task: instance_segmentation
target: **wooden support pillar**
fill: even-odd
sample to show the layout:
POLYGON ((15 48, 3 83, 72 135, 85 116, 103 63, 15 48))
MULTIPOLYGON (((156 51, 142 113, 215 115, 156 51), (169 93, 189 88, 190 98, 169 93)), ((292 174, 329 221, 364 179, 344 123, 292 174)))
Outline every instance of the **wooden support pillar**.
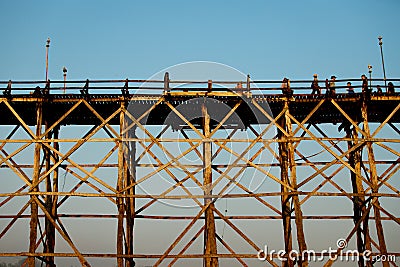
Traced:
MULTIPOLYGON (((56 232, 53 224, 46 216, 45 220, 46 238, 44 250, 47 253, 54 253, 55 241, 55 236, 56 232)), ((46 172, 50 170, 51 166, 51 155, 50 151, 47 147, 43 147, 43 149, 45 160, 45 168, 46 172)), ((45 207, 49 214, 53 215, 53 210, 54 200, 52 195, 47 195, 45 201, 45 207)), ((53 182, 54 178, 52 180, 50 174, 48 174, 45 180, 46 182, 46 192, 52 192, 54 186, 52 182, 53 182)), ((54 256, 46 256, 46 267, 55 267, 54 260, 54 256)), ((49 140, 52 136, 52 132, 46 134, 45 138, 49 140)), ((45 130, 47 131, 49 124, 45 119, 45 130)), ((53 220, 56 219, 52 216, 53 220)))
MULTIPOLYGON (((364 194, 365 192, 362 182, 361 173, 362 156, 361 155, 361 148, 353 151, 349 154, 349 164, 355 171, 350 171, 350 176, 352 184, 353 193, 358 194, 364 194)), ((369 233, 368 215, 364 220, 358 227, 356 231, 356 240, 357 248, 358 252, 362 253, 367 249, 372 251, 369 233)), ((353 219, 355 226, 366 211, 366 205, 364 196, 353 196, 353 219)), ((349 150, 358 145, 358 134, 357 130, 354 126, 352 130, 351 128, 346 129, 346 138, 353 139, 348 141, 347 140, 349 150)), ((358 266, 363 267, 365 266, 370 267, 372 266, 371 262, 364 262, 364 257, 360 256, 358 260, 358 266)))
MULTIPOLYGON (((204 198, 204 205, 209 205, 205 212, 205 229, 204 233, 205 243, 204 254, 207 256, 213 254, 217 254, 216 237, 216 233, 214 213, 214 205, 211 198, 204 198)), ((204 141, 203 146, 203 177, 204 195, 211 195, 212 193, 211 189, 212 183, 212 173, 211 158, 212 160, 211 141, 204 141)), ((210 137, 210 117, 207 108, 206 103, 203 103, 202 107, 203 125, 203 133, 206 139, 210 137)), ((218 266, 218 258, 208 257, 204 259, 204 267, 214 267, 218 266)))
MULTIPOLYGON (((131 197, 125 199, 126 211, 126 255, 134 255, 134 238, 133 234, 134 230, 135 208, 135 198, 131 196, 135 195, 135 186, 128 188, 127 194, 131 197)), ((125 152, 125 161, 124 168, 126 175, 125 186, 129 187, 136 182, 136 164, 137 166, 136 158, 136 142, 129 142, 129 146, 127 143, 125 147, 126 151, 125 152)), ((133 258, 129 257, 126 261, 126 267, 135 267, 135 262, 133 258)), ((136 131, 136 126, 130 129, 131 134, 127 134, 131 137, 136 138, 135 129, 136 131)))
MULTIPOLYGON (((54 194, 53 198, 53 202, 51 207, 51 211, 50 213, 55 222, 56 221, 58 216, 57 211, 58 200, 58 196, 54 194)), ((59 167, 58 167, 53 170, 53 192, 57 193, 59 189, 58 185, 59 179, 59 167)), ((54 226, 54 231, 53 240, 49 241, 51 252, 54 253, 55 245, 55 236, 56 230, 54 226)), ((59 138, 59 135, 60 127, 58 126, 53 129, 53 139, 56 140, 59 138)), ((59 151, 59 142, 55 141, 53 145, 54 148, 58 151, 59 151)), ((58 162, 59 161, 59 157, 57 153, 53 153, 54 157, 54 162, 58 162)), ((55 267, 54 261, 54 257, 52 257, 52 261, 55 267)))
MULTIPOLYGON (((281 184, 281 193, 282 191, 281 200, 282 214, 282 218, 284 237, 284 243, 285 247, 286 255, 292 250, 292 240, 291 217, 291 206, 289 193, 289 189, 281 184)), ((288 151, 288 147, 285 135, 280 131, 278 133, 278 138, 282 140, 282 142, 279 142, 279 159, 281 175, 281 179, 283 183, 290 185, 289 177, 288 151)), ((293 262, 289 260, 281 262, 283 267, 293 267, 293 262)), ((281 118, 279 122, 280 126, 284 129, 286 128, 285 118, 281 118)))
MULTIPOLYGON (((366 143, 367 152, 368 156, 369 168, 370 181, 372 185, 372 193, 378 193, 379 189, 378 185, 379 183, 376 169, 374 151, 373 152, 372 142, 368 140, 366 143)), ((378 238, 380 251, 381 255, 387 255, 387 250, 384 235, 381 219, 380 211, 379 207, 380 203, 379 204, 379 199, 376 199, 373 206, 376 228, 378 238)), ((364 96, 362 102, 362 108, 361 113, 363 121, 364 131, 367 135, 365 138, 369 139, 371 138, 368 119, 368 106, 369 98, 364 96)), ((383 261, 382 264, 383 267, 389 267, 389 261, 383 261)), ((373 197, 372 201, 378 197, 373 197)))
MULTIPOLYGON (((37 234, 38 220, 38 207, 37 202, 33 200, 31 203, 30 234, 29 247, 29 253, 35 253, 36 247, 37 234)), ((41 143, 37 142, 39 143, 35 143, 34 154, 34 167, 33 171, 32 184, 35 185, 39 181, 40 169, 40 164, 41 143)), ((42 122, 42 102, 38 102, 36 106, 36 135, 38 138, 41 134, 42 122)), ((35 267, 35 256, 28 256, 28 267, 35 267)), ((39 186, 34 186, 36 187, 30 188, 30 191, 34 192, 38 191, 39 186)), ((36 196, 31 196, 32 199, 36 196)))
MULTIPOLYGON (((303 255, 303 251, 307 250, 303 226, 303 217, 298 194, 294 194, 292 197, 292 201, 294 209, 295 215, 296 230, 298 246, 300 255, 303 255)), ((297 192, 297 180, 296 165, 294 157, 295 157, 295 149, 291 140, 287 144, 288 159, 290 175, 290 184, 294 191, 297 192)), ((289 116, 290 112, 289 111, 289 101, 286 99, 284 108, 285 110, 285 116, 286 130, 289 135, 289 139, 293 137, 292 123, 289 116)), ((307 258, 299 258, 298 262, 298 266, 305 267, 303 266, 308 266, 308 262, 307 258)))
MULTIPOLYGON (((122 139, 123 128, 125 124, 125 114, 122 110, 123 110, 126 102, 121 102, 122 107, 120 114, 120 137, 118 149, 118 174, 117 187, 117 191, 120 192, 123 187, 124 183, 124 158, 123 143, 122 139)), ((117 254, 121 256, 124 252, 123 247, 124 249, 124 215, 125 211, 124 206, 124 197, 117 197, 116 201, 118 210, 117 234, 117 254)), ((117 257, 117 267, 124 267, 124 259, 121 257, 117 257)))

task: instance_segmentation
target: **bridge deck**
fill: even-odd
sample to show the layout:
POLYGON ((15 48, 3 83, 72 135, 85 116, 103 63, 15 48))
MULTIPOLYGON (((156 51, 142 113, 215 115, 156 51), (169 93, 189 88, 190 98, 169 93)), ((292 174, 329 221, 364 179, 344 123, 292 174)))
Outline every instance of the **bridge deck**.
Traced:
MULTIPOLYGON (((228 92, 196 93, 181 92, 172 94, 156 95, 135 95, 131 97, 125 97, 119 94, 91 95, 86 96, 73 94, 53 94, 46 97, 35 97, 31 95, 21 95, 0 99, 0 125, 17 125, 19 121, 9 108, 1 103, 6 100, 27 125, 35 125, 36 121, 35 115, 36 104, 41 101, 44 103, 44 116, 48 122, 56 121, 75 104, 82 99, 87 100, 94 109, 104 118, 110 116, 123 102, 127 103, 128 109, 147 110, 153 106, 163 97, 164 101, 156 105, 146 120, 146 125, 163 125, 171 109, 165 104, 165 100, 175 107, 179 105, 187 105, 187 109, 195 111, 202 108, 194 102, 187 101, 207 96, 232 108, 239 101, 243 100, 246 105, 241 105, 236 111, 240 119, 245 125, 270 122, 263 116, 258 116, 252 107, 251 99, 260 104, 268 105, 273 115, 277 115, 282 109, 284 103, 287 99, 281 95, 253 95, 249 97, 228 92)), ((316 106, 322 100, 326 100, 307 122, 312 123, 339 123, 346 120, 341 112, 332 102, 333 100, 355 121, 360 121, 361 116, 362 94, 338 94, 333 99, 321 95, 295 95, 289 99, 290 112, 301 122, 316 106)), ((368 121, 373 122, 383 122, 399 103, 400 95, 395 95, 372 95, 368 103, 368 121)), ((85 106, 81 105, 65 118, 61 124, 66 125, 92 125, 99 121, 93 113, 85 106)), ((118 114, 108 123, 112 125, 120 125, 118 114)), ((400 114, 396 113, 389 121, 396 123, 400 122, 400 114)), ((232 119, 225 124, 234 124, 238 123, 232 119)))

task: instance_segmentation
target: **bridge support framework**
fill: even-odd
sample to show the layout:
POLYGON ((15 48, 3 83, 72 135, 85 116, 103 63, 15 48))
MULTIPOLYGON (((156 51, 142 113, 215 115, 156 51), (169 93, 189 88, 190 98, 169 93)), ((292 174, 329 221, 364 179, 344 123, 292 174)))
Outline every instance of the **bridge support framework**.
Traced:
MULTIPOLYGON (((234 262, 242 266, 256 266, 261 255, 271 266, 308 266, 312 258, 302 253, 308 249, 310 240, 316 238, 309 226, 309 221, 324 222, 335 220, 350 228, 342 232, 345 241, 361 252, 368 250, 374 255, 400 255, 389 246, 385 226, 390 225, 389 230, 400 225, 400 217, 389 203, 396 203, 400 198, 396 176, 400 168, 399 138, 386 138, 383 129, 399 134, 399 97, 315 98, 310 99, 279 97, 270 102, 274 116, 260 104, 264 99, 249 98, 248 103, 270 123, 260 128, 250 124, 244 128, 228 123, 234 114, 244 112, 242 108, 245 102, 233 95, 207 94, 202 98, 229 99, 230 111, 224 114, 219 122, 213 122, 205 105, 201 106, 202 125, 198 126, 180 111, 176 104, 194 96, 184 92, 173 96, 167 95, 156 97, 134 97, 129 101, 138 101, 144 108, 138 114, 129 110, 127 97, 110 98, 92 97, 55 98, 50 101, 44 97, 34 98, 0 98, 0 107, 15 123, 4 121, 1 125, 14 125, 12 133, 0 137, 0 171, 9 170, 14 174, 5 177, 6 183, 18 185, 16 190, 11 186, 0 192, 0 212, 2 223, 0 242, 17 233, 12 230, 16 222, 29 219, 29 245, 24 252, 0 251, 2 257, 27 257, 26 266, 35 266, 35 259, 42 260, 48 266, 56 266, 58 259, 76 258, 82 266, 90 266, 93 259, 114 259, 118 266, 134 266, 136 262, 149 262, 155 266, 170 265, 181 262, 217 266, 227 262, 234 262), (114 220, 116 232, 115 252, 88 253, 77 233, 65 222, 68 218, 81 219, 114 220), (153 227, 155 222, 176 222, 177 232, 160 254, 140 249, 138 221, 150 221, 148 226, 162 234, 164 228, 153 227), (266 241, 245 226, 244 222, 258 222, 262 225, 266 222, 283 232, 282 240, 287 261, 280 262, 277 254, 266 255, 261 252, 266 241), (115 207, 114 214, 79 214, 60 212, 62 206, 70 200, 93 198, 105 200, 115 207), (326 198, 334 205, 337 199, 346 201, 353 209, 351 214, 316 215, 309 213, 311 199, 326 198), (74 155, 88 144, 107 143, 110 147, 97 163, 79 163, 74 155), (197 208, 186 214, 152 214, 152 208, 164 201, 183 201, 189 202, 197 208), (172 137, 171 125, 161 125, 151 119, 157 109, 165 110, 184 121, 184 127, 172 130, 181 134, 179 138, 172 137), (77 124, 92 126, 81 138, 60 137, 65 124, 77 124), (229 215, 221 200, 243 203, 263 208, 253 214, 249 205, 248 215, 239 205, 232 207, 236 213, 229 215), (254 189, 241 175, 250 169, 266 180, 266 184, 254 189), (18 155, 24 153, 29 146, 33 146, 33 165, 18 163, 18 155), (60 173, 62 169, 77 180, 66 190, 60 186, 60 173), (1 209, 8 207, 16 200, 25 197, 30 198, 13 214, 5 214, 1 209), (160 187, 157 192, 146 193, 146 183, 155 183, 161 179, 170 182, 169 186, 160 187), (310 143, 327 155, 314 160, 307 147, 310 143), (267 150, 272 156, 271 162, 256 160, 267 150), (289 259, 295 243, 300 253, 295 261, 289 259), (339 123, 346 133, 334 132, 331 123, 339 123), (100 174, 100 169, 113 168, 115 176, 100 174), (26 107, 33 104, 36 113, 33 121, 26 107), (270 129, 275 129, 277 135, 271 138, 265 136, 270 129), (57 245, 61 240, 68 249, 60 251, 57 245), (383 150, 386 159, 379 158, 376 149, 383 150), (239 134, 241 130, 253 136, 245 139, 239 134), (190 155, 196 158, 192 163, 184 158, 190 155), (276 220, 281 221, 279 227, 273 226, 276 220), (384 111, 379 109, 382 103, 386 104, 384 111), (375 222, 375 230, 371 230, 371 222, 375 222), (219 134, 225 126, 225 135, 219 134), (223 162, 228 156, 234 159, 223 162), (175 150, 178 143, 182 150, 175 150), (46 227, 40 228, 43 220, 46 227), (235 151, 235 144, 241 150, 235 151), (279 148, 274 152, 273 145, 279 148)), ((366 261, 360 256, 359 266, 372 266, 372 259, 366 261)), ((326 258, 325 266, 334 265, 337 261, 326 258)), ((393 261, 382 262, 383 266, 397 266, 393 261)), ((324 256, 323 252, 317 252, 316 256, 324 256)))

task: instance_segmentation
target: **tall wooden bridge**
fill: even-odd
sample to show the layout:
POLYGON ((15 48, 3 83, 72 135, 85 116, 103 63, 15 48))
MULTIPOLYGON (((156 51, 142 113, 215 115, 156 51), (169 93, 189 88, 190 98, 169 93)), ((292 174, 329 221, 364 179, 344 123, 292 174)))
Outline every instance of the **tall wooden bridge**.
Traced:
POLYGON ((125 80, 99 81, 62 81, 3 82, 4 93, 0 100, 0 257, 26 257, 26 266, 35 266, 35 260, 40 260, 47 266, 64 266, 63 260, 73 259, 83 266, 150 266, 307 266, 317 256, 323 266, 337 265, 340 260, 328 256, 328 246, 336 249, 334 256, 351 249, 357 260, 349 266, 373 266, 377 260, 376 256, 388 256, 383 266, 397 266, 394 257, 399 257, 400 145, 400 94, 363 93, 347 94, 344 87, 338 86, 336 96, 310 95, 309 81, 292 81, 293 95, 282 95, 279 81, 245 81, 237 88, 238 81, 178 82, 191 86, 174 88, 174 81, 125 80), (144 82, 154 84, 147 87, 139 86, 144 82), (315 255, 303 253, 314 249, 315 255))

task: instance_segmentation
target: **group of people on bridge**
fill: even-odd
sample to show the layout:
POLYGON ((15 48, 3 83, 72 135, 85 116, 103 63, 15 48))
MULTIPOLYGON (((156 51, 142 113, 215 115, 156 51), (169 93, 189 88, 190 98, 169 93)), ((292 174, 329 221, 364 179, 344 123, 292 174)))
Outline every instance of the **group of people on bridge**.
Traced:
MULTIPOLYGON (((325 86, 321 87, 319 84, 318 75, 314 73, 313 80, 311 84, 311 95, 322 95, 322 90, 324 89, 326 90, 325 95, 329 97, 336 97, 336 76, 332 75, 330 78, 325 80, 325 86)), ((372 86, 368 84, 368 79, 364 73, 361 77, 362 84, 361 85, 361 92, 370 95, 372 92, 372 86)), ((293 95, 293 90, 290 86, 290 80, 285 77, 282 82, 281 88, 284 95, 289 95, 289 96, 293 95)), ((392 82, 388 82, 386 94, 389 95, 395 95, 395 88, 392 82)), ((352 82, 347 82, 347 86, 346 89, 348 94, 354 94, 355 92, 354 88, 351 83, 352 82)), ((379 85, 376 86, 377 92, 376 90, 376 95, 383 95, 382 87, 379 85)))

